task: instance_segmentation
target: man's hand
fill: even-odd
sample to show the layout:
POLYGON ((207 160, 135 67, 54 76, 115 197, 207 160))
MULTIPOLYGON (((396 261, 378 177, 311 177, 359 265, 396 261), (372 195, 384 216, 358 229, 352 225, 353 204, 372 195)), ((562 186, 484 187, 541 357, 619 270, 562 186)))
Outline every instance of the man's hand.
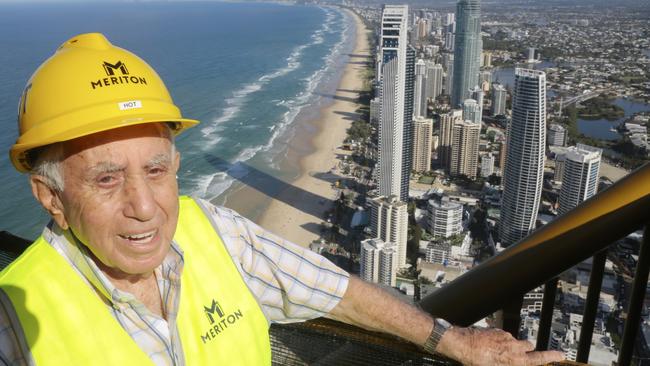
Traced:
POLYGON ((452 327, 442 337, 435 351, 460 362, 464 365, 521 365, 525 366, 534 365, 541 365, 564 360, 564 354, 557 351, 549 351, 533 352, 535 346, 527 341, 521 341, 514 338, 511 334, 499 329, 484 329, 452 327))

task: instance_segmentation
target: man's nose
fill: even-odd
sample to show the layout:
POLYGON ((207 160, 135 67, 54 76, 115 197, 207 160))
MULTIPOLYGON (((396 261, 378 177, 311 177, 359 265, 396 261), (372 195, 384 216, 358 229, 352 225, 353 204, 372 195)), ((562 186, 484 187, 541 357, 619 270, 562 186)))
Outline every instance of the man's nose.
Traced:
POLYGON ((125 183, 124 194, 126 202, 124 210, 125 216, 141 221, 146 221, 150 220, 154 217, 156 210, 156 203, 154 193, 145 177, 141 176, 133 176, 128 178, 125 183))

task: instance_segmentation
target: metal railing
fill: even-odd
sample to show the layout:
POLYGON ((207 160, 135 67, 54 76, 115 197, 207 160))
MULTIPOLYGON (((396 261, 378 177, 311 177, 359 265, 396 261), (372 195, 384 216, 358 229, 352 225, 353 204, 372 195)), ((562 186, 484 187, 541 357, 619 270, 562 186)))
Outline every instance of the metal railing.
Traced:
POLYGON ((642 167, 564 215, 466 273, 439 290, 421 300, 420 307, 434 316, 442 317, 456 324, 469 325, 499 310, 504 310, 505 329, 517 335, 519 327, 519 311, 524 294, 541 285, 546 284, 537 347, 541 350, 547 349, 558 275, 594 255, 592 272, 583 319, 577 361, 587 362, 606 257, 605 249, 618 240, 645 226, 644 237, 636 271, 633 289, 628 308, 618 365, 629 365, 640 324, 640 315, 647 284, 650 265, 650 235, 648 230, 650 219, 650 163, 642 167))

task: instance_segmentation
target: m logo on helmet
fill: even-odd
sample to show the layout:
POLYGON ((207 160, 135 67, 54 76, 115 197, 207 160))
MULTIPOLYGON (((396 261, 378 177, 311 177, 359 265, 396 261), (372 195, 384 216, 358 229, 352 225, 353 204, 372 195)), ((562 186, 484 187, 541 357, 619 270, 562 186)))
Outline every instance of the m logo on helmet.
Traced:
POLYGON ((93 90, 114 85, 127 84, 134 84, 147 85, 147 80, 143 77, 131 76, 125 64, 120 60, 114 63, 106 61, 103 62, 102 67, 105 73, 108 77, 101 78, 94 81, 89 81, 93 90))
POLYGON ((125 64, 120 61, 119 60, 116 64, 112 64, 108 62, 104 61, 103 66, 105 71, 108 76, 114 76, 115 74, 115 70, 119 70, 120 71, 122 75, 127 75, 129 74, 125 64))

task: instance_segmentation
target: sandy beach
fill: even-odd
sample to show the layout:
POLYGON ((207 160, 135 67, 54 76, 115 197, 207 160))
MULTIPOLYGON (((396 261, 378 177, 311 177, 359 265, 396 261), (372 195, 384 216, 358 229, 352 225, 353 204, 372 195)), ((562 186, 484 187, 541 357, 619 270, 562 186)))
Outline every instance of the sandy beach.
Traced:
POLYGON ((275 178, 259 174, 235 191, 228 194, 225 205, 234 209, 250 218, 263 227, 297 244, 306 247, 314 240, 320 237, 320 225, 323 221, 323 213, 330 208, 337 196, 337 192, 332 183, 336 180, 336 170, 331 170, 338 165, 337 155, 349 154, 341 148, 348 129, 353 121, 360 118, 356 111, 359 106, 356 102, 359 92, 363 87, 363 75, 369 55, 366 27, 360 18, 346 9, 356 22, 356 36, 355 45, 334 95, 324 96, 333 100, 302 127, 303 132, 298 131, 288 144, 284 164, 298 164, 299 176, 293 181, 284 183, 275 178), (264 211, 258 212, 259 203, 272 198, 264 211))
POLYGON ((319 131, 312 142, 315 151, 299 160, 301 175, 292 185, 302 190, 297 193, 294 189, 285 190, 273 200, 259 221, 260 225, 302 246, 307 246, 314 240, 319 238, 320 224, 323 220, 323 214, 337 197, 337 190, 331 185, 335 179, 330 170, 338 164, 337 155, 344 155, 349 152, 342 150, 342 144, 346 136, 346 131, 356 117, 358 91, 363 89, 363 73, 369 52, 365 25, 358 16, 350 12, 356 21, 356 43, 337 90, 332 104, 321 110, 320 117, 313 122, 319 131))

